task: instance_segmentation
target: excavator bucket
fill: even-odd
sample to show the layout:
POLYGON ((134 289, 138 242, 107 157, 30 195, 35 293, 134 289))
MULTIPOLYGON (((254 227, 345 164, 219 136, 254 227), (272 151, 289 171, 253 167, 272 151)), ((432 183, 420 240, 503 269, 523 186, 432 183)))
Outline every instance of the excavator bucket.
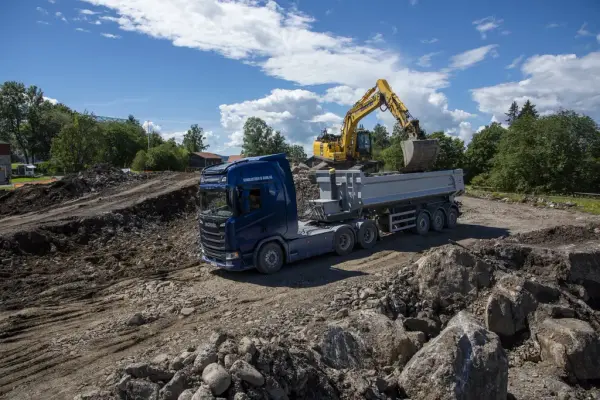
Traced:
POLYGON ((402 172, 420 172, 429 170, 433 165, 437 157, 439 150, 439 145, 437 140, 433 139, 429 139, 425 140, 406 140, 401 143, 404 159, 404 167, 402 172))

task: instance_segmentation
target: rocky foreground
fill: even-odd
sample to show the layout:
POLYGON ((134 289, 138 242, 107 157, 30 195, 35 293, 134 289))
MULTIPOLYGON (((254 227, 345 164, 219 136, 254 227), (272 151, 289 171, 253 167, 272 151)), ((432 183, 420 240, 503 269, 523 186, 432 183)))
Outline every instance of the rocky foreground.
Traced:
POLYGON ((260 330, 225 332, 217 330, 201 345, 184 348, 177 354, 164 353, 152 358, 118 366, 107 382, 100 382, 96 391, 79 394, 78 399, 161 399, 166 400, 235 399, 543 399, 600 399, 600 226, 575 227, 567 226, 493 240, 481 240, 468 247, 452 244, 430 250, 415 263, 399 266, 397 274, 372 283, 367 287, 350 287, 332 294, 331 302, 317 309, 313 318, 289 329, 289 324, 266 326, 260 330))

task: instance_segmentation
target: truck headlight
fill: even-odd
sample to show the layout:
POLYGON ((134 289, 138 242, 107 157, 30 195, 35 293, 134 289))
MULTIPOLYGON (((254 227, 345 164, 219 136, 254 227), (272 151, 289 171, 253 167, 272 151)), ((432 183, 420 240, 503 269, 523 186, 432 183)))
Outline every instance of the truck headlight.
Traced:
POLYGON ((227 252, 226 255, 226 260, 234 260, 239 258, 239 252, 227 252))

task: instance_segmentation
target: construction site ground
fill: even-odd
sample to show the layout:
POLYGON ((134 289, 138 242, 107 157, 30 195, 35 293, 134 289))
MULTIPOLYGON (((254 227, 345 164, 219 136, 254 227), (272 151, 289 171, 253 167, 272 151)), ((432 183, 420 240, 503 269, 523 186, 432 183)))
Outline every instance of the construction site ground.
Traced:
POLYGON ((421 236, 401 233, 383 238, 373 250, 358 250, 345 257, 327 255, 286 266, 277 274, 266 276, 253 271, 230 273, 206 265, 198 260, 195 195, 198 179, 196 174, 174 173, 109 187, 29 213, 0 217, 0 399, 68 399, 113 378, 116 364, 141 358, 150 358, 165 352, 175 355, 191 343, 201 343, 216 328, 224 328, 231 332, 271 326, 292 332, 316 317, 322 308, 332 302, 335 293, 396 273, 400 265, 418 259, 423 251, 446 244, 451 239, 468 246, 478 239, 488 239, 560 225, 583 225, 590 222, 600 222, 600 217, 568 210, 559 210, 466 197, 460 198, 462 212, 457 229, 421 236))

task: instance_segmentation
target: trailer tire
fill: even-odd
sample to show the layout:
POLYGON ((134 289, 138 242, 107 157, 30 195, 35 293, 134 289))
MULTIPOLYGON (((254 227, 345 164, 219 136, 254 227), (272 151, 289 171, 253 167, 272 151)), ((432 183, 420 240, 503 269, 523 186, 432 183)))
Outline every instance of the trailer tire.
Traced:
POLYGON ((433 214, 432 218, 431 219, 431 227, 433 231, 440 232, 443 230, 446 224, 446 219, 444 211, 441 209, 437 209, 433 214))
POLYGON ((258 253, 257 258, 256 269, 260 272, 264 274, 272 274, 278 272, 281 268, 283 266, 284 258, 283 250, 279 244, 274 242, 270 242, 263 245, 260 249, 258 253))
POLYGON ((376 243, 378 234, 378 229, 376 225, 373 221, 364 221, 361 225, 358 231, 358 243, 361 248, 365 249, 369 249, 373 247, 376 243))
POLYGON ((414 233, 416 233, 420 235, 426 235, 430 229, 431 223, 431 221, 429 215, 426 211, 420 211, 417 215, 415 222, 416 225, 413 229, 414 233))
POLYGON ((458 214, 458 210, 454 207, 451 207, 448 212, 448 215, 446 219, 446 225, 445 223, 446 228, 451 229, 455 228, 457 225, 458 214))
POLYGON ((337 254, 341 256, 351 253, 354 247, 355 243, 354 233, 351 228, 344 226, 336 230, 334 237, 334 249, 337 254))

